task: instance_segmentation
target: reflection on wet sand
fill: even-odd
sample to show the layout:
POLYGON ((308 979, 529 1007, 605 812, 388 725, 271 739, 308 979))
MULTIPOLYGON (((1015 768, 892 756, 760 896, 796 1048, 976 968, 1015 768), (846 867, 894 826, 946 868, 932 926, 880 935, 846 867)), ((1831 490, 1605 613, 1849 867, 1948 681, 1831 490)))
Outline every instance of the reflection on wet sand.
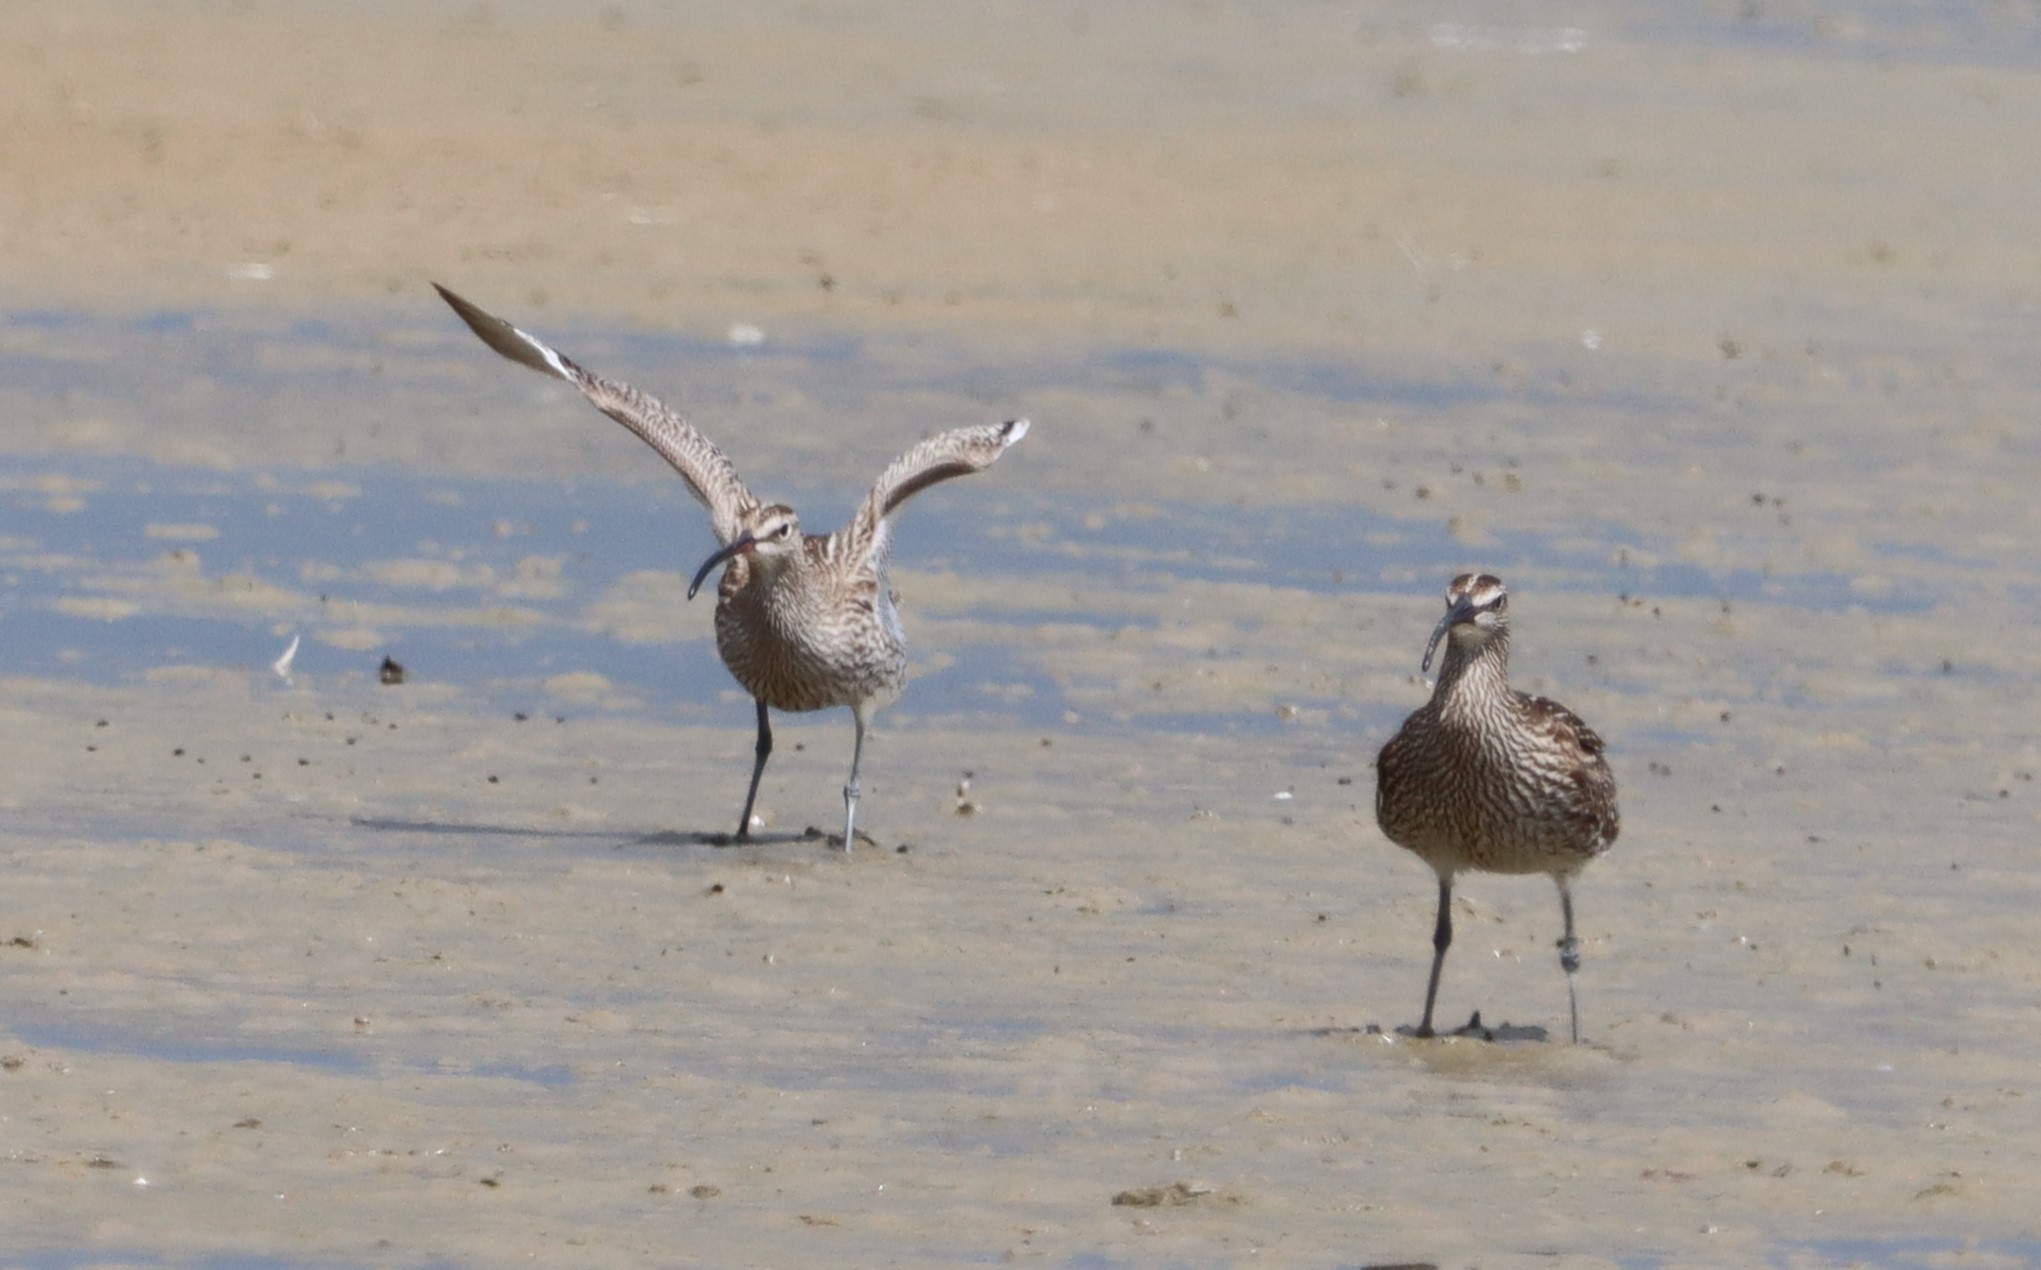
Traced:
MULTIPOLYGON (((1898 1265, 2031 1260, 2033 925, 2034 476, 2030 179, 2038 25, 2019 11, 1582 8, 1534 21, 1491 5, 1441 19, 1313 6, 797 6, 135 7, 113 1, 24 11, 0 49, 11 127, 0 342, 1 807, 0 1050, 9 1264, 968 1264, 1898 1265), (478 364, 424 287, 431 276, 501 297, 599 366, 667 386, 768 493, 837 521, 900 442, 1012 409, 1045 425, 965 514, 935 499, 899 527, 915 688, 870 738, 889 849, 836 859, 800 830, 836 814, 832 733, 790 722, 760 792, 760 842, 716 847, 753 743, 682 578, 715 543, 635 440, 573 420, 561 388, 478 364), (1373 828, 1371 754, 1426 693, 1408 654, 1442 577, 1475 566, 1521 581, 1548 633, 1512 669, 1597 723, 1626 794, 1625 852, 1580 879, 1595 1025, 1585 1044, 1405 1041, 1431 896, 1373 828)), ((1558 918, 1470 875, 1456 891, 1456 956, 1483 963, 1471 1008, 1511 1039, 1559 1026, 1548 974, 1558 918)))
MULTIPOLYGON (((1978 1000, 1884 970, 1950 942, 1920 907, 1805 926, 1814 886, 1849 894, 1911 837, 1888 800, 1931 803, 1940 782, 1972 765, 1961 733, 2015 665, 1987 647, 1945 664, 1944 610, 1994 566, 1928 538, 1890 551, 1908 586, 1868 590, 1816 559, 1777 554, 1768 530, 1694 560, 1639 520, 1486 540, 1479 558, 1538 578, 1541 616, 1579 641, 1527 660, 1532 681, 1590 701, 1639 796, 1636 857, 1589 886, 1608 1027, 1580 1060, 1560 1058, 1522 1006, 1549 998, 1547 922, 1469 901, 1461 942, 1496 961, 1481 977, 1482 1039, 1416 1047, 1395 1038, 1425 914, 1368 829, 1368 753, 1416 700, 1406 633, 1430 602, 1407 578, 1470 549, 1438 520, 1307 501, 1097 503, 1083 490, 1001 492, 986 512, 932 506, 902 527, 907 618, 928 654, 912 701, 878 733, 898 835, 850 875, 823 868, 817 769, 800 728, 754 846, 723 847, 717 811, 745 745, 682 584, 692 508, 659 485, 430 475, 385 468, 237 472, 63 455, 19 465, 6 483, 4 542, 16 728, 81 739, 16 767, 17 802, 57 836, 94 828, 53 855, 16 838, 24 902, 45 917, 80 885, 105 890, 147 858, 151 901, 37 929, 30 964, 62 963, 63 1009, 14 1031, 26 1066, 55 1051, 160 1084, 159 1065, 233 1066, 318 1101, 307 1080, 377 1085, 427 1072, 485 1102, 501 1077, 593 1106, 638 1100, 681 1078, 721 1098, 798 1097, 882 1167, 893 1122, 926 1148, 999 1162, 980 1184, 1023 1188, 1045 1146, 1108 1106, 1117 1134, 1163 1135, 1192 1159, 1228 1160, 1207 1119, 1256 1107, 1258 1173, 1324 1167, 1303 1126, 1328 1123, 1359 1160, 1381 1155, 1380 1123, 1444 1114, 1542 1140, 1596 1123, 1603 1149, 1644 1162, 1601 1183, 1662 1206, 1730 1156, 1754 1152, 1775 1186, 1862 1184, 1905 1119, 1915 1061, 1875 1062, 1893 1005, 1930 1017, 1978 1000), (1771 1096, 1799 1111, 1719 1122, 1644 1099, 1636 1070, 1691 1090, 1693 1107, 1771 1096), (1883 755, 1937 737, 1901 794, 1883 755), (161 912, 208 913, 224 894, 244 916, 184 931, 161 912), (997 946, 1006 969, 954 982, 953 966, 997 946), (285 982, 265 968, 294 940, 312 973, 285 982), (394 649, 412 671, 401 688, 376 684, 374 665, 394 649), (118 795, 81 801, 91 771, 117 772, 118 795), (975 815, 958 818, 949 792, 968 769, 975 815), (205 988, 178 969, 189 947, 207 950, 205 988), (268 664, 301 633, 289 684, 268 664), (1775 824, 1804 826, 1782 862, 1775 824), (960 1099, 981 1127, 951 1125, 960 1099)), ((2003 960, 2022 917, 2003 901, 2010 839, 1937 879, 1954 925, 1983 934, 1968 974, 2003 960)), ((1200 1185, 1211 1169, 1126 1162, 1097 1186, 1200 1185)), ((1962 1194, 1958 1152, 1908 1169, 1915 1191, 1962 1194)), ((791 1122, 773 1150, 780 1176, 804 1139, 791 1122)), ((1301 1214, 1267 1188, 1227 1192, 1301 1214)), ((1427 1200, 1384 1199, 1417 1224, 1427 1200)), ((2015 745, 2004 787, 2027 780, 2015 745)))

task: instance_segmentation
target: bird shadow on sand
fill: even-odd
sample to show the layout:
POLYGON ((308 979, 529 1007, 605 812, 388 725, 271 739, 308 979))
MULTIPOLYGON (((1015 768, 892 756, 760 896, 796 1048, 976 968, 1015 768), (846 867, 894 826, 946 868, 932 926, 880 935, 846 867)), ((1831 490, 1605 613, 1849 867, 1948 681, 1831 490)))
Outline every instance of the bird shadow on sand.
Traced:
MULTIPOLYGON (((814 844, 834 854, 841 851, 842 837, 812 825, 798 832, 756 833, 742 840, 729 833, 669 830, 648 833, 624 829, 582 829, 548 828, 455 821, 436 821, 378 817, 355 817, 349 822, 359 828, 391 834, 441 835, 451 837, 493 837, 610 843, 614 849, 644 848, 705 847, 719 849, 772 847, 799 844, 814 844)), ((884 845, 860 830, 857 835, 858 854, 908 854, 912 844, 884 845)))
MULTIPOLYGON (((1547 1043, 1550 1038, 1547 1028, 1536 1025, 1518 1025, 1505 1022, 1491 1026, 1483 1023, 1479 1011, 1475 1011, 1467 1023, 1456 1029, 1437 1031, 1431 1038, 1419 1037, 1416 1026, 1407 1024, 1397 1026, 1392 1034, 1405 1040, 1472 1040, 1500 1044, 1547 1043)), ((1329 1027, 1314 1030, 1314 1034, 1326 1037, 1348 1035, 1389 1036, 1379 1024, 1370 1024, 1364 1027, 1329 1027)))
POLYGON ((540 828, 467 822, 418 820, 382 817, 351 817, 349 823, 358 828, 387 833, 456 836, 489 836, 534 839, 595 841, 627 839, 633 836, 628 832, 607 830, 540 828))
MULTIPOLYGON (((766 847, 794 844, 818 844, 833 852, 842 851, 842 837, 814 826, 797 832, 755 833, 741 839, 730 833, 691 831, 664 831, 633 837, 629 845, 655 847, 665 846, 706 847, 721 849, 766 847)), ((866 852, 907 854, 912 848, 904 843, 889 848, 860 830, 856 836, 856 846, 866 852)))

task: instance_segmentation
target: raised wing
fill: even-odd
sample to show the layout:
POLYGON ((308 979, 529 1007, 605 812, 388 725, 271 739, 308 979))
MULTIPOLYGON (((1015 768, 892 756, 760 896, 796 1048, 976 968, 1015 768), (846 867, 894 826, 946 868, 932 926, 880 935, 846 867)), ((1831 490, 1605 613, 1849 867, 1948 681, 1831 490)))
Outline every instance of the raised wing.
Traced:
POLYGON ((935 483, 983 470, 1026 435, 1031 423, 1026 419, 1014 419, 998 425, 952 429, 927 439, 894 460, 881 475, 844 536, 853 554, 883 553, 885 543, 885 525, 890 516, 912 496, 935 483))
POLYGON ((435 289, 484 343, 505 358, 573 384, 589 402, 652 446, 687 482, 695 496, 708 509, 717 539, 727 545, 741 533, 743 517, 758 505, 725 455, 708 439, 659 400, 628 385, 593 374, 534 337, 435 283, 435 289))

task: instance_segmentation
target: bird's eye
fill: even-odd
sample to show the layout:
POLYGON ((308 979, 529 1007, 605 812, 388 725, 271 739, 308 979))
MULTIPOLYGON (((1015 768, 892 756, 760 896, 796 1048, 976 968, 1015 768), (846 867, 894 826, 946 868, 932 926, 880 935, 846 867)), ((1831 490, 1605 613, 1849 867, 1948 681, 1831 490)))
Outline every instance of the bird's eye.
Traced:
POLYGON ((777 528, 775 536, 783 539, 789 537, 793 530, 792 524, 788 522, 784 522, 777 528))

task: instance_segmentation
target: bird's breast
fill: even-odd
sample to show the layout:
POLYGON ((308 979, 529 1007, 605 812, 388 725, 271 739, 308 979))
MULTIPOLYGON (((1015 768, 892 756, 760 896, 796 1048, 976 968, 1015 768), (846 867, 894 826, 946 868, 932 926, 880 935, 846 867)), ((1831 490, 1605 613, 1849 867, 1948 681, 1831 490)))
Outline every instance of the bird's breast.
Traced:
POLYGON ((879 602, 882 591, 855 578, 836 584, 784 574, 767 585, 752 584, 732 589, 720 598, 716 616, 717 644, 726 666, 745 689, 772 708, 796 712, 887 701, 898 695, 906 680, 906 648, 890 605, 879 602))
POLYGON ((1614 836, 1613 786, 1599 757, 1550 745, 1540 735, 1490 721, 1479 726, 1425 709, 1414 716, 1383 750, 1378 762, 1377 815, 1385 836, 1438 867, 1509 873, 1571 871, 1605 849, 1614 836))

